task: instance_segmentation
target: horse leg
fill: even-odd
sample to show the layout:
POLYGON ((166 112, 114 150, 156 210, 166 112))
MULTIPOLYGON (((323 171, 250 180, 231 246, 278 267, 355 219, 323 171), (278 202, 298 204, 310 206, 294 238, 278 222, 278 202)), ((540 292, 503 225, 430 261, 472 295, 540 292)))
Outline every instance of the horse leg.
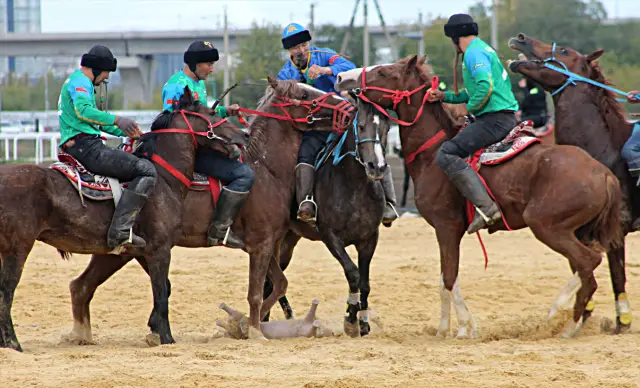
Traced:
POLYGON ((8 348, 22 352, 21 346, 17 338, 12 320, 11 313, 12 304, 16 288, 20 280, 26 260, 32 244, 29 248, 22 251, 7 253, 2 253, 0 257, 0 348, 8 348))
POLYGON ((404 171, 403 191, 402 196, 401 207, 405 207, 406 206, 408 190, 409 189, 410 177, 406 163, 403 163, 404 171))
POLYGON ((358 252, 358 266, 360 278, 359 285, 359 289, 361 294, 360 299, 361 303, 359 315, 360 336, 364 336, 370 333, 369 317, 368 312, 369 308, 368 301, 368 297, 370 293, 370 285, 369 281, 370 273, 370 267, 371 261, 378 243, 379 231, 377 228, 376 231, 369 239, 356 243, 356 248, 358 252))
POLYGON ((249 304, 249 328, 248 339, 259 339, 266 340, 260 329, 260 322, 262 318, 261 311, 263 300, 263 293, 265 281, 269 264, 274 252, 273 241, 265 241, 261 247, 250 254, 249 282, 247 299, 249 304))
POLYGON ((358 323, 358 314, 360 307, 360 300, 359 287, 360 277, 357 266, 353 262, 345 250, 344 244, 331 230, 327 230, 322 239, 324 243, 332 254, 342 266, 349 285, 349 294, 347 308, 344 324, 345 333, 352 337, 357 337, 360 333, 360 329, 358 323))
POLYGON ((153 305, 153 309, 148 322, 151 332, 146 338, 146 341, 149 346, 156 346, 160 344, 171 344, 176 342, 172 336, 169 322, 168 291, 168 276, 171 257, 171 246, 158 249, 153 256, 147 256, 146 260, 148 267, 151 280, 153 297, 154 301, 153 305))
POLYGON ((632 319, 632 315, 630 306, 625 289, 626 278, 625 271, 625 248, 624 246, 614 249, 608 252, 607 256, 615 299, 616 309, 616 328, 615 333, 618 334, 627 332, 630 330, 632 319))
MULTIPOLYGON (((594 269, 599 265, 602 259, 600 254, 590 249, 580 242, 575 235, 574 231, 561 225, 550 228, 546 225, 528 220, 525 212, 525 220, 537 239, 544 243, 550 248, 566 257, 571 262, 571 267, 576 269, 574 275, 565 286, 558 297, 553 303, 549 315, 549 319, 553 316, 576 295, 573 317, 567 324, 561 336, 566 339, 575 336, 579 331, 583 323, 583 314, 587 304, 597 288, 597 283, 593 274, 594 269)), ((568 218, 566 223, 572 222, 568 218)))
MULTIPOLYGON (((291 261, 294 249, 301 237, 292 231, 289 230, 281 242, 280 247, 280 256, 279 261, 282 271, 286 270, 291 261)), ((278 301, 282 309, 287 320, 295 318, 294 313, 286 295, 283 295, 278 301)), ((270 295, 273 289, 273 285, 271 279, 267 278, 265 282, 264 293, 264 298, 270 295)), ((270 317, 270 313, 269 311, 263 320, 263 322, 268 322, 270 317)))
POLYGON ((273 283, 273 292, 263 302, 261 309, 261 315, 265 316, 280 298, 285 295, 288 286, 288 282, 279 263, 278 256, 272 254, 272 259, 270 260, 268 274, 273 283))
POLYGON ((131 260, 131 258, 117 255, 94 254, 84 272, 69 284, 72 306, 72 313, 74 322, 72 331, 68 336, 68 340, 74 344, 81 345, 95 344, 92 338, 92 333, 90 319, 90 303, 97 288, 102 284, 131 260))
POLYGON ((448 230, 437 229, 436 234, 440 248, 441 262, 440 294, 441 298, 441 320, 437 333, 437 337, 444 338, 450 333, 450 307, 452 301, 456 311, 459 325, 458 332, 456 337, 460 339, 465 338, 475 338, 478 328, 477 324, 467 307, 460 289, 458 276, 460 248, 460 241, 464 232, 464 223, 460 222, 456 230, 446 229, 448 230))

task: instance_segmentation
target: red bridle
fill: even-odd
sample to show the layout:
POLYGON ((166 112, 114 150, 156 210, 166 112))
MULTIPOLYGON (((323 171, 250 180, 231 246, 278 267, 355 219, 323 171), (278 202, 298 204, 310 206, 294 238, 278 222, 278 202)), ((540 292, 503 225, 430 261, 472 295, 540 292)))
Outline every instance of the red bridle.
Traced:
MULTIPOLYGON (((200 113, 182 110, 180 110, 175 112, 180 113, 187 125, 188 129, 175 128, 159 129, 148 133, 151 134, 174 133, 190 134, 194 144, 197 150, 198 146, 196 136, 204 136, 211 140, 216 139, 228 144, 226 140, 216 135, 213 131, 213 129, 228 121, 224 119, 214 124, 210 121, 208 117, 200 113), (195 132, 186 116, 187 115, 192 115, 203 119, 207 122, 208 126, 207 132, 195 132)), ((151 156, 151 160, 157 163, 165 169, 187 187, 191 187, 191 180, 160 156, 155 153, 151 156)), ((132 151, 132 144, 128 144, 124 147, 124 151, 128 152, 132 151)))
MULTIPOLYGON (((360 99, 372 105, 379 111, 387 117, 398 124, 404 126, 410 126, 415 124, 421 116, 430 93, 429 90, 425 93, 416 116, 412 122, 408 122, 391 117, 384 108, 372 101, 363 94, 368 90, 374 90, 386 93, 381 98, 390 98, 393 102, 393 109, 396 110, 398 104, 405 99, 408 105, 411 105, 411 98, 414 94, 427 87, 427 83, 409 91, 394 90, 379 87, 366 85, 366 67, 363 67, 361 75, 361 82, 362 88, 353 90, 360 99)), ((405 163, 408 165, 421 153, 434 146, 446 137, 444 130, 440 130, 439 132, 429 139, 428 139, 415 151, 405 157, 405 163)), ((440 81, 436 75, 431 78, 431 89, 437 89, 440 81)))
POLYGON ((332 96, 340 97, 335 93, 331 92, 309 101, 294 99, 282 96, 275 97, 285 102, 277 103, 271 102, 271 106, 279 108, 283 111, 283 115, 276 114, 243 108, 239 108, 239 112, 271 118, 284 121, 288 121, 295 125, 295 123, 305 123, 310 125, 317 121, 325 119, 314 117, 314 114, 323 108, 329 109, 333 111, 332 122, 332 128, 334 132, 341 133, 345 131, 352 117, 355 107, 345 100, 336 105, 326 104, 326 100, 332 96), (308 115, 300 118, 295 118, 290 115, 286 108, 290 106, 300 106, 307 107, 308 111, 308 115))

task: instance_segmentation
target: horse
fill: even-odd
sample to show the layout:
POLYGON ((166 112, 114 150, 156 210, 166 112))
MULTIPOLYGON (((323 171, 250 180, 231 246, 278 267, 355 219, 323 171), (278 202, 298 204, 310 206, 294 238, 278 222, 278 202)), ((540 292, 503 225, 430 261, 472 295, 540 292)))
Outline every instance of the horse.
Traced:
MULTIPOLYGON (((618 181, 610 171, 580 148, 566 145, 540 145, 534 135, 519 137, 522 126, 517 126, 507 139, 474 155, 470 163, 475 168, 482 166, 479 172, 502 211, 503 219, 487 228, 490 234, 504 229, 512 230, 529 227, 537 239, 567 258, 576 271, 552 306, 550 313, 551 317, 577 293, 572 316, 561 336, 571 337, 577 334, 582 324, 582 314, 597 285, 593 272, 603 259, 597 249, 598 244, 607 249, 619 246, 623 236, 620 220, 621 193, 618 181), (576 177, 575 171, 590 171, 587 176, 576 177)), ((478 326, 466 306, 461 290, 458 277, 460 241, 467 226, 473 218, 473 206, 465 215, 465 200, 435 161, 435 154, 441 142, 456 135, 459 129, 453 122, 441 103, 426 104, 429 92, 428 83, 437 84, 437 78, 425 73, 424 65, 426 57, 411 56, 391 65, 356 69, 339 74, 336 87, 340 91, 351 90, 386 115, 386 109, 394 109, 399 118, 401 142, 414 184, 416 205, 421 215, 435 229, 441 257, 441 278, 440 282, 441 318, 437 336, 444 337, 449 334, 450 305, 452 300, 460 323, 457 338, 474 337, 478 326)))
MULTIPOLYGON (((109 260, 106 235, 114 210, 113 201, 84 201, 79 182, 71 182, 73 175, 68 176, 55 169, 23 164, 0 166, 0 254, 1 258, 0 281, 0 347, 22 350, 14 329, 11 314, 12 301, 27 258, 36 240, 43 242, 58 249, 64 259, 72 253, 100 253, 105 260, 109 260)), ((186 88, 171 122, 173 128, 157 133, 157 157, 153 160, 158 170, 157 182, 134 227, 136 233, 147 242, 146 248, 126 250, 125 255, 145 256, 150 270, 154 301, 154 311, 149 319, 149 325, 162 339, 163 343, 173 343, 168 316, 167 282, 172 244, 179 237, 182 224, 182 205, 188 190, 176 176, 192 177, 196 147, 206 147, 216 149, 230 156, 239 154, 238 145, 243 146, 249 141, 245 132, 217 116, 210 109, 197 103, 189 89, 186 88)))
MULTIPOLYGON (((277 298, 285 294, 287 286, 286 279, 277 265, 270 265, 273 253, 279 241, 288 229, 290 209, 293 202, 295 163, 301 140, 301 130, 337 130, 350 123, 349 108, 345 108, 343 100, 302 83, 294 81, 281 81, 268 77, 269 84, 255 111, 245 110, 255 115, 249 122, 250 144, 242 153, 243 160, 255 171, 255 181, 245 204, 231 228, 245 241, 245 251, 250 254, 250 268, 248 298, 251 308, 250 320, 258 324, 277 298), (262 292, 268 266, 276 287, 276 293, 270 300, 265 302, 264 312, 260 309, 263 299, 262 292), (334 120, 329 124, 318 125, 327 120, 334 120), (336 119, 345 121, 342 125, 336 119)), ((75 343, 91 343, 90 303, 97 288, 130 261, 132 257, 94 254, 84 272, 70 283, 70 288, 74 326, 71 336, 75 343)), ((209 247, 205 237, 216 205, 212 194, 193 185, 184 202, 184 213, 190 221, 185 223, 175 245, 192 248, 209 247)), ((149 268, 145 256, 136 256, 136 260, 149 275, 149 268)), ((213 181, 204 185, 220 188, 221 182, 213 181)), ((150 346, 157 345, 156 339, 148 337, 147 342, 150 346)), ((251 338, 261 338, 260 333, 250 330, 251 338)))
MULTIPOLYGON (((295 219, 280 245, 279 264, 284 271, 291 261, 294 249, 298 242, 303 237, 312 241, 322 241, 343 268, 349 287, 349 293, 347 301, 347 314, 344 319, 344 332, 353 337, 369 335, 370 329, 368 318, 370 286, 369 281, 370 265, 377 245, 385 202, 384 192, 380 181, 388 167, 383 151, 390 125, 387 119, 373 110, 369 104, 364 104, 357 100, 357 122, 338 139, 330 142, 325 153, 320 153, 317 169, 314 193, 316 199, 318 214, 316 228, 295 219), (358 264, 357 267, 344 249, 353 244, 358 252, 358 264)), ((293 314, 287 299, 283 297, 279 301, 286 318, 290 319, 293 314)), ((264 296, 270 295, 272 288, 271 283, 267 279, 264 296)))
MULTIPOLYGON (((555 109, 555 143, 573 145, 584 149, 594 158, 609 168, 616 176, 620 182, 626 207, 632 211, 633 218, 623 220, 623 228, 625 235, 631 231, 631 220, 640 216, 639 193, 634 180, 629 173, 625 162, 621 157, 621 149, 631 135, 633 125, 626 121, 621 106, 610 91, 584 82, 579 82, 573 86, 567 86, 569 82, 568 77, 546 66, 547 63, 553 66, 563 67, 571 72, 603 84, 608 83, 596 61, 605 51, 600 50, 584 55, 568 47, 547 44, 522 34, 508 40, 511 48, 522 53, 527 59, 509 63, 510 70, 528 77, 541 84, 548 92, 552 93, 555 109)), ((616 333, 627 332, 633 320, 626 290, 625 249, 624 244, 620 247, 609 251, 607 255, 615 299, 616 313, 616 333)))

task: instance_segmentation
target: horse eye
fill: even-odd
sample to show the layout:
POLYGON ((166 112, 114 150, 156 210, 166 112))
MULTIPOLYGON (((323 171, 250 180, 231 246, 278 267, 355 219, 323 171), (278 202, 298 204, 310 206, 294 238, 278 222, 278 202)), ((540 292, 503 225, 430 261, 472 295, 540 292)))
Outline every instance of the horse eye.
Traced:
POLYGON ((302 96, 303 97, 301 98, 306 100, 308 97, 308 95, 305 91, 302 96))
POLYGON ((560 49, 561 54, 566 55, 568 54, 568 50, 565 48, 561 48, 561 51, 560 49))

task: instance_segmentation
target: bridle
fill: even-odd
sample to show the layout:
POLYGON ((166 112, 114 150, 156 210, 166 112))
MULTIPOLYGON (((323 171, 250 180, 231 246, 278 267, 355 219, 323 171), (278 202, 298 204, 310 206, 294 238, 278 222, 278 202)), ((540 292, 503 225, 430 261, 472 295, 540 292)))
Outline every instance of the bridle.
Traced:
POLYGON ((358 113, 356 112, 352 125, 355 139, 355 151, 347 151, 344 155, 339 155, 339 152, 346 141, 348 135, 348 131, 345 131, 341 138, 336 146, 336 151, 334 155, 333 161, 333 165, 338 165, 345 157, 349 156, 353 156, 355 160, 363 166, 365 166, 362 160, 359 149, 359 145, 365 143, 371 142, 375 144, 381 144, 384 153, 384 146, 379 138, 378 130, 376 133, 376 138, 370 138, 360 139, 359 135, 358 124, 358 113))
POLYGON ((301 123, 312 125, 317 121, 326 120, 330 118, 319 118, 314 115, 323 108, 329 109, 333 111, 332 122, 332 130, 340 134, 345 132, 352 118, 355 107, 346 100, 336 105, 327 104, 326 100, 333 96, 343 99, 332 91, 331 93, 326 93, 319 97, 310 101, 295 99, 283 96, 277 96, 273 97, 283 101, 282 103, 271 102, 271 106, 282 109, 283 115, 281 115, 243 108, 238 108, 239 112, 291 122, 292 124, 301 123), (305 117, 295 118, 290 115, 286 108, 291 106, 300 106, 308 108, 308 113, 305 117))

